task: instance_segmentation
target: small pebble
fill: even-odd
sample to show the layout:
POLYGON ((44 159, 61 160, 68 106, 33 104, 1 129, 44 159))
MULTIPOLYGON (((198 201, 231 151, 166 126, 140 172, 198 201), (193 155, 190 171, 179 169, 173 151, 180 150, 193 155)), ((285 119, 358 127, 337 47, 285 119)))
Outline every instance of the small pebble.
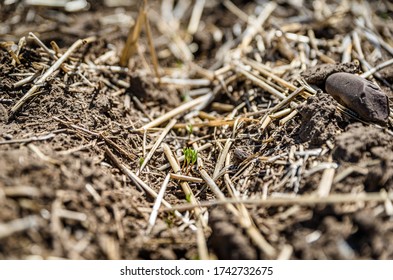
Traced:
POLYGON ((333 96, 340 103, 358 114, 358 117, 367 122, 373 122, 381 124, 386 124, 389 116, 389 100, 386 94, 379 89, 376 85, 365 79, 356 75, 347 73, 340 72, 331 75, 327 78, 325 86, 326 92, 333 96))

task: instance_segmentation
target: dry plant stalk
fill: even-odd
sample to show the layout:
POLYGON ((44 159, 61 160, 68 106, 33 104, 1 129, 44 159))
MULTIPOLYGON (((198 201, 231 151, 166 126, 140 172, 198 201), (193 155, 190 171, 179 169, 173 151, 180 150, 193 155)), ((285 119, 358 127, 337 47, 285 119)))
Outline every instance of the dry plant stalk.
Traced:
POLYGON ((203 181, 202 179, 190 176, 182 175, 180 174, 170 173, 170 177, 173 179, 178 180, 192 182, 198 183, 202 183, 203 181))
MULTIPOLYGON (((218 119, 211 121, 199 123, 195 123, 191 125, 194 127, 211 127, 228 126, 230 127, 235 125, 236 122, 254 123, 258 123, 259 121, 255 119, 247 118, 238 118, 240 119, 232 120, 226 120, 218 119)), ((183 123, 179 123, 173 127, 178 129, 181 128, 185 129, 189 126, 189 124, 183 123)))
POLYGON ((31 150, 43 161, 56 165, 60 165, 60 161, 57 160, 50 157, 46 155, 36 146, 32 143, 30 143, 26 146, 31 150))
POLYGON ((216 180, 221 170, 224 165, 225 160, 230 148, 232 143, 231 139, 227 139, 224 147, 220 153, 218 159, 218 160, 213 173, 213 179, 216 180))
MULTIPOLYGON (((153 65, 153 68, 156 76, 160 81, 159 65, 157 56, 154 45, 153 36, 151 31, 151 27, 146 10, 144 10, 144 16, 146 31, 148 38, 149 50, 150 52, 153 65)), ((144 0, 146 1, 148 0, 144 0)))
POLYGON ((41 194, 41 190, 40 189, 36 187, 26 186, 11 186, 7 187, 1 188, 5 196, 8 197, 37 197, 41 194))
POLYGON ((158 147, 161 143, 162 141, 172 128, 175 124, 177 121, 176 119, 172 119, 168 124, 160 135, 150 151, 149 152, 145 158, 139 170, 139 172, 141 172, 151 158, 158 147))
MULTIPOLYGON (((321 180, 318 187, 317 192, 320 197, 326 197, 329 195, 333 181, 335 173, 335 168, 326 168, 323 173, 322 176, 321 180)), ((329 162, 331 162, 333 160, 330 158, 329 162)))
POLYGON ((44 141, 52 138, 56 136, 55 135, 54 133, 49 133, 45 135, 35 136, 33 136, 28 138, 22 139, 15 139, 0 141, 0 145, 8 144, 25 143, 33 142, 38 141, 44 141))
POLYGON ((202 219, 199 219, 197 222, 197 228, 196 235, 198 250, 198 255, 200 260, 207 260, 211 259, 209 257, 208 249, 204 232, 204 228, 205 228, 203 225, 202 219))
POLYGON ((360 75, 360 76, 364 78, 368 78, 368 77, 385 68, 393 64, 393 59, 390 59, 380 64, 366 72, 360 75))
POLYGON ((244 12, 233 3, 229 0, 224 0, 223 3, 223 4, 226 8, 240 19, 245 22, 249 22, 249 18, 248 14, 244 12))
POLYGON ((43 224, 43 219, 36 215, 31 215, 23 218, 13 220, 7 223, 0 223, 0 239, 5 238, 18 232, 19 232, 33 228, 41 227, 43 224))
POLYGON ((261 79, 248 71, 242 66, 239 65, 239 66, 237 69, 238 72, 242 74, 255 84, 259 86, 263 89, 270 93, 281 100, 284 99, 285 99, 286 95, 269 85, 261 79))
POLYGON ((148 40, 149 50, 151 57, 153 65, 154 72, 157 77, 160 81, 159 66, 157 55, 154 46, 153 37, 149 20, 147 12, 147 0, 143 0, 139 9, 138 16, 134 25, 130 29, 127 39, 122 51, 119 64, 123 67, 127 67, 130 59, 138 50, 138 43, 142 29, 142 25, 145 25, 146 33, 148 40))
POLYGON ((170 175, 168 174, 165 178, 163 183, 158 194, 151 213, 150 216, 148 223, 148 226, 146 230, 146 235, 149 235, 151 232, 154 226, 158 213, 158 211, 162 202, 164 195, 166 189, 170 179, 170 175))
POLYGON ((246 64, 254 68, 264 75, 271 78, 281 85, 293 91, 297 90, 297 87, 293 85, 285 80, 281 78, 276 75, 269 69, 264 65, 254 60, 247 58, 243 58, 242 61, 246 64))
POLYGON ((241 43, 239 47, 241 50, 245 50, 248 47, 252 40, 255 36, 263 27, 263 25, 277 6, 277 4, 273 1, 269 1, 271 2, 267 3, 263 11, 264 12, 261 12, 256 20, 249 23, 249 24, 245 31, 244 31, 241 43))
POLYGON ((142 24, 144 20, 143 18, 145 15, 144 11, 145 7, 145 2, 144 0, 141 6, 140 5, 138 16, 136 21, 133 27, 131 28, 127 38, 126 43, 122 51, 119 64, 123 67, 127 67, 128 65, 129 60, 131 56, 135 54, 137 50, 137 45, 140 35, 142 24))
POLYGON ((210 96, 205 95, 200 97, 183 104, 176 108, 168 112, 160 117, 145 125, 140 129, 145 130, 146 130, 150 128, 153 128, 165 122, 170 119, 175 117, 180 114, 206 101, 209 97, 210 96))
POLYGON ((198 28, 206 0, 196 0, 196 2, 194 5, 194 6, 189 24, 188 29, 188 33, 193 34, 195 34, 198 29, 198 28))
MULTIPOLYGON (((311 206, 323 204, 338 204, 351 203, 374 202, 384 202, 387 200, 393 201, 393 192, 388 193, 380 191, 382 192, 352 194, 352 193, 347 194, 343 193, 337 194, 331 194, 324 197, 320 197, 314 194, 297 196, 292 197, 274 198, 263 199, 259 198, 243 199, 240 200, 236 199, 230 199, 210 201, 202 201, 198 204, 202 207, 211 207, 219 205, 234 204, 241 203, 246 205, 255 206, 271 207, 295 205, 307 206, 311 206)), ((195 207, 187 203, 186 204, 178 205, 170 210, 177 210, 181 211, 190 210, 195 207)), ((165 209, 164 211, 169 211, 169 209, 165 209)))

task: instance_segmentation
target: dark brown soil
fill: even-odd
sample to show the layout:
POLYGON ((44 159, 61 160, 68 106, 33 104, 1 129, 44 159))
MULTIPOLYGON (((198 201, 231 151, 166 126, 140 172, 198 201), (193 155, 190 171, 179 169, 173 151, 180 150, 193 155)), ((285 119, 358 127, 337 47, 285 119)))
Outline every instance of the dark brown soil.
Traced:
POLYGON ((212 232, 209 239, 209 243, 208 243, 216 255, 220 259, 225 259, 232 260, 243 259, 248 260, 257 259, 257 250, 251 243, 247 238, 242 229, 237 227, 235 222, 228 220, 231 216, 220 208, 217 208, 211 211, 209 221, 212 232))
POLYGON ((312 146, 319 146, 331 139, 340 132, 342 127, 345 127, 348 123, 348 121, 343 114, 337 111, 337 102, 329 95, 319 91, 315 96, 308 98, 305 104, 302 104, 298 110, 302 120, 297 132, 300 142, 307 143, 312 146))
MULTIPOLYGON (((346 9, 337 1, 330 1, 323 13, 316 11, 309 0, 301 8, 289 1, 277 1, 274 11, 248 45, 238 52, 248 24, 217 1, 207 1, 198 30, 193 36, 187 32, 193 5, 189 6, 177 20, 179 24, 163 28, 160 4, 151 1, 149 8, 153 36, 162 77, 202 80, 204 85, 182 85, 157 82, 145 30, 141 34, 138 51, 130 60, 128 68, 119 70, 119 57, 127 38, 131 22, 137 18, 138 8, 136 4, 111 7, 100 1, 91 1, 89 9, 77 12, 68 12, 61 8, 26 6, 22 0, 10 4, 0 3, 0 185, 0 259, 201 259, 197 235, 193 227, 198 226, 196 211, 181 211, 183 220, 162 206, 151 233, 145 233, 155 199, 118 166, 122 164, 155 192, 159 192, 165 177, 171 169, 161 170, 168 161, 160 145, 142 172, 140 166, 162 132, 166 122, 144 133, 141 127, 197 96, 211 91, 215 92, 208 105, 191 117, 185 112, 176 116, 177 124, 163 140, 178 157, 186 146, 211 144, 197 155, 203 161, 203 168, 212 178, 225 146, 230 143, 226 160, 214 181, 228 199, 234 191, 239 199, 252 199, 263 202, 245 206, 253 227, 275 251, 269 255, 233 213, 222 205, 201 208, 206 225, 202 229, 210 259, 393 259, 393 207, 390 199, 321 203, 291 203, 290 198, 317 198, 327 170, 335 169, 328 195, 390 195, 393 191, 393 134, 391 117, 386 127, 363 123, 338 107, 338 103, 323 90, 326 77, 335 72, 362 73, 356 50, 352 51, 351 62, 341 63, 343 38, 356 29, 360 34, 364 55, 373 66, 392 58, 388 50, 376 46, 355 23, 362 17, 357 10, 346 9), (300 76, 311 86, 318 87, 317 93, 300 95, 280 109, 298 113, 284 122, 287 113, 272 119, 266 127, 262 128, 271 109, 281 102, 272 93, 242 74, 249 65, 237 66, 247 60, 259 61, 268 71, 298 87, 300 76), (32 87, 34 79, 19 86, 14 84, 33 74, 40 78, 55 60, 27 35, 33 31, 47 47, 54 40, 63 54, 78 39, 96 36, 96 40, 80 48, 42 84, 36 94, 11 117, 11 109, 32 87), (181 37, 194 55, 190 62, 183 59, 176 43, 181 37), (26 41, 18 56, 20 63, 14 61, 11 52, 25 35, 26 41), (312 29, 317 41, 318 52, 305 40, 312 29), (319 53, 334 59, 337 64, 325 64, 319 53), (225 119, 236 120, 236 129, 230 124, 214 124, 225 119), (280 204, 263 204, 277 198, 289 199, 280 204), (344 9, 343 14, 334 14, 335 9, 344 9), (114 154, 117 163, 109 155, 108 150, 114 154)), ((393 14, 387 1, 372 2, 362 5, 356 0, 359 10, 369 8, 374 31, 390 45, 393 28, 392 19, 381 16, 393 14)), ((178 181, 171 179, 163 198, 174 207, 190 202, 178 181)), ((198 201, 218 201, 215 193, 203 181, 188 182, 198 201)), ((262 12, 261 1, 232 1, 245 13, 257 17, 262 12)), ((377 82, 392 100, 392 67, 382 70, 377 82)), ((253 68, 250 73, 286 96, 292 91, 253 68)), ((182 167, 183 175, 201 178, 201 167, 182 167)))

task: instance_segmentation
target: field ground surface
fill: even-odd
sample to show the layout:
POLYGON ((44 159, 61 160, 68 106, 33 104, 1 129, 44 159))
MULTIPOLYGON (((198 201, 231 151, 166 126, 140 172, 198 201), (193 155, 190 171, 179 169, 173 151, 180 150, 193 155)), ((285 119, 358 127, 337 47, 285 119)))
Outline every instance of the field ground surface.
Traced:
POLYGON ((338 71, 366 77, 392 99, 393 68, 389 66, 393 55, 393 4, 389 1, 332 1, 328 0, 256 1, 134 1, 130 0, 80 1, 8 1, 0 2, 0 259, 393 259, 393 144, 392 113, 385 123, 372 123, 329 95, 325 89, 326 77, 338 71))

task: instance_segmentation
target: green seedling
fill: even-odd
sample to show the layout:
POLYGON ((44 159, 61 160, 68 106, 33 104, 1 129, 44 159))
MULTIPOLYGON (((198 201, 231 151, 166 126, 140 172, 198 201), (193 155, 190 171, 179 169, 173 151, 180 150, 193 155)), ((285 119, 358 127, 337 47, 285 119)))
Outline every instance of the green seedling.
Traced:
POLYGON ((184 148, 183 151, 184 157, 184 161, 183 168, 181 169, 185 169, 185 172, 189 174, 190 170, 192 167, 197 161, 198 156, 198 152, 195 150, 191 148, 184 148))
POLYGON ((171 228, 175 225, 176 216, 174 212, 168 212, 168 214, 166 218, 164 220, 168 227, 171 228))
POLYGON ((188 124, 186 127, 187 133, 188 131, 188 133, 190 137, 193 132, 193 125, 192 124, 188 124))
POLYGON ((191 166, 195 164, 197 160, 198 152, 191 148, 185 148, 184 147, 183 152, 185 158, 184 160, 185 166, 191 166))
POLYGON ((142 158, 139 158, 139 166, 141 167, 143 165, 144 161, 144 157, 140 157, 142 158))

